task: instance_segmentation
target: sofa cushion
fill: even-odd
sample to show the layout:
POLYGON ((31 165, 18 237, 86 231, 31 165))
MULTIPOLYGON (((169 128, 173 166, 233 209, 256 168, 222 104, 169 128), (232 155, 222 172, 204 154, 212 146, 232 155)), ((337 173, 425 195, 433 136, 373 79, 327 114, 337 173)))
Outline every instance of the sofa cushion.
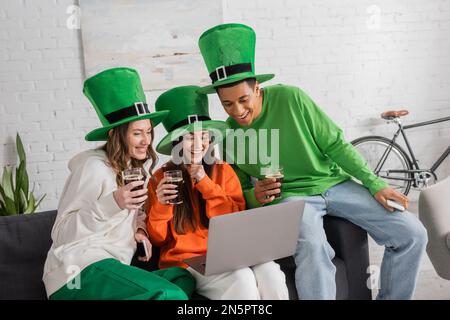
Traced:
MULTIPOLYGON (((50 211, 33 214, 4 217, 0 217, 0 300, 7 299, 46 299, 46 292, 42 281, 43 269, 47 253, 51 245, 51 231, 56 215, 56 211, 50 211)), ((338 251, 339 241, 333 240, 333 234, 338 232, 347 234, 353 234, 357 231, 348 229, 353 226, 348 222, 337 219, 330 219, 326 226, 327 234, 330 238, 330 242, 336 250, 336 256, 333 262, 336 266, 337 299, 354 298, 352 299, 365 298, 365 295, 358 294, 351 297, 350 280, 361 272, 350 265, 368 256, 367 247, 367 240, 359 239, 354 235, 345 242, 357 243, 356 248, 366 248, 363 254, 354 247, 348 250, 356 254, 347 259, 344 258, 350 254, 345 252, 346 247, 338 251), (347 271, 352 268, 352 272, 347 271)), ((295 264, 292 257, 277 260, 285 273, 291 300, 297 298, 295 287, 295 264)), ((153 270, 157 269, 159 250, 154 250, 152 259, 150 263, 143 263, 134 258, 132 264, 148 270, 153 270)), ((363 277, 367 267, 361 267, 363 277)), ((204 298, 196 294, 193 298, 204 298)), ((365 262, 364 266, 369 265, 365 262)))
POLYGON ((56 211, 38 213, 23 215, 0 217, 0 299, 46 299, 46 292, 42 281, 43 269, 47 254, 51 244, 51 231, 56 215, 56 211))

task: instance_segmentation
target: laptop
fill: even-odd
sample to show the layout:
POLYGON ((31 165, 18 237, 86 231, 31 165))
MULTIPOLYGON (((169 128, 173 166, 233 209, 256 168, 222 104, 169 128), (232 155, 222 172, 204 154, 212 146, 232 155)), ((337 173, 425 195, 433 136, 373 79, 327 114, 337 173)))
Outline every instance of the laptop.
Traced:
POLYGON ((198 272, 206 276, 227 272, 271 261, 293 255, 296 249, 300 225, 304 207, 304 200, 297 200, 243 211, 219 216, 210 219, 207 251, 206 255, 185 259, 184 262, 198 272))

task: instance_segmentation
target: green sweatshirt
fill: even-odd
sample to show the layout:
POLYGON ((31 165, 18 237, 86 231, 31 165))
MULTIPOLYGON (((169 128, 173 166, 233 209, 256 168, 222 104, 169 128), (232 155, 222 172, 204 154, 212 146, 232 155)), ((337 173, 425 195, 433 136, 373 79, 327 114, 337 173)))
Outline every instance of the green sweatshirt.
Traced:
POLYGON ((237 132, 229 136, 224 144, 225 160, 232 164, 241 182, 248 208, 256 207, 260 205, 256 200, 251 177, 262 179, 261 169, 274 156, 279 155, 279 164, 284 168, 284 180, 282 184, 282 197, 270 204, 278 203, 283 198, 293 196, 308 196, 320 194, 335 185, 355 177, 373 194, 389 185, 379 178, 369 169, 361 155, 354 149, 352 145, 344 140, 343 132, 300 88, 278 84, 263 88, 263 103, 260 115, 247 127, 242 127, 231 117, 227 121, 232 129, 242 129, 246 135, 245 139, 237 138, 237 132), (277 133, 270 129, 279 129, 278 133, 279 139, 274 139, 277 133))

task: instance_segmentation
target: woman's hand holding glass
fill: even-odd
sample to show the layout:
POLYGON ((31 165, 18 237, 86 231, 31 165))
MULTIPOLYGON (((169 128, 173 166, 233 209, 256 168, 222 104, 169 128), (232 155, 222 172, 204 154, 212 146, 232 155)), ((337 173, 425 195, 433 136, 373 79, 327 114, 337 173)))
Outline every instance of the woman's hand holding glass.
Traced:
POLYGON ((144 202, 147 198, 147 190, 146 188, 135 190, 137 191, 132 191, 132 189, 143 186, 144 181, 134 181, 120 188, 113 192, 113 196, 117 204, 122 210, 127 209, 131 210, 138 209, 142 206, 144 202))
POLYGON ((178 190, 176 190, 177 186, 176 184, 171 184, 166 182, 170 179, 167 177, 163 177, 160 181, 157 187, 156 192, 157 197, 159 202, 162 204, 170 204, 170 200, 177 198, 178 194, 178 190))

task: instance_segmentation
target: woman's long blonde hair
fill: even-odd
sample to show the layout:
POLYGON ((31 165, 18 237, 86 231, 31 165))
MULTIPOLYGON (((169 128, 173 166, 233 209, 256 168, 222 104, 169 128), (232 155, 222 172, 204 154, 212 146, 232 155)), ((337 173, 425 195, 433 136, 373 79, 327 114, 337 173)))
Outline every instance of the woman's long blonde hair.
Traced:
MULTIPOLYGON (((119 187, 123 186, 123 184, 121 172, 129 167, 127 163, 126 157, 128 153, 127 134, 129 123, 126 123, 114 128, 110 134, 106 144, 99 148, 106 152, 108 162, 107 164, 113 169, 116 174, 116 182, 119 187)), ((153 126, 152 125, 151 134, 151 141, 147 150, 147 159, 141 160, 131 158, 131 167, 135 168, 139 167, 143 169, 143 165, 148 158, 152 160, 151 166, 148 170, 151 176, 153 170, 156 165, 158 159, 152 145, 154 134, 153 126)))

